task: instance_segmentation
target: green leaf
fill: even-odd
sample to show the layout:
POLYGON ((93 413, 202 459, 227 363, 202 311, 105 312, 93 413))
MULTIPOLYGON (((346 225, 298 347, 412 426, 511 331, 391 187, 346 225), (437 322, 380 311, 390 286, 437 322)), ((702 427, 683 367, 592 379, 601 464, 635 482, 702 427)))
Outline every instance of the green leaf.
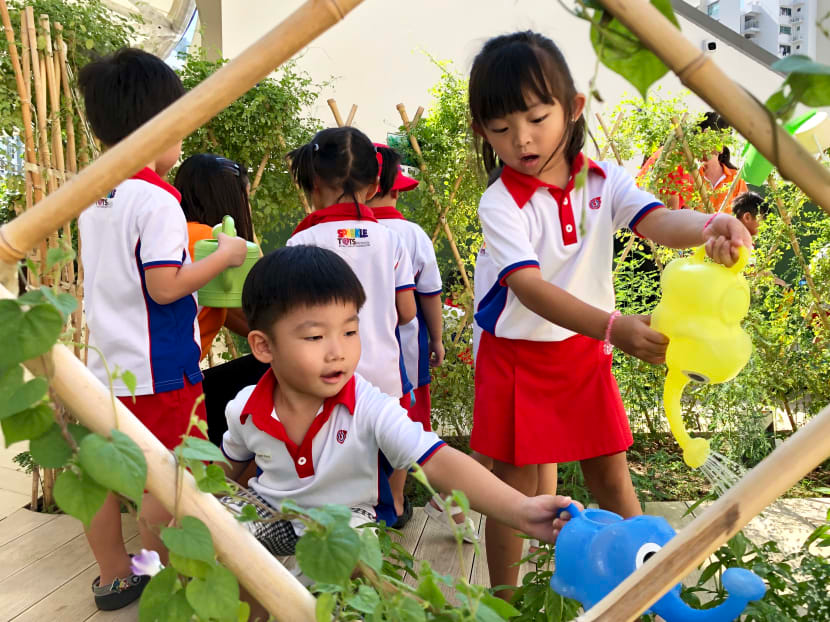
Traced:
POLYGON ((231 493, 232 491, 226 480, 224 472, 218 465, 212 464, 207 466, 205 474, 201 479, 197 479, 197 484, 200 490, 207 493, 214 494, 222 492, 231 493))
POLYGON ((70 294, 64 292, 57 295, 49 288, 44 287, 40 289, 43 293, 45 299, 61 312, 65 320, 78 307, 78 302, 76 298, 70 294))
POLYGON ((316 622, 329 622, 331 621, 335 603, 335 599, 331 593, 326 592, 318 595, 315 607, 315 614, 316 622))
POLYGON ((195 612, 193 608, 187 600, 186 594, 184 590, 178 590, 167 602, 164 607, 160 611, 158 618, 158 622, 191 622, 193 616, 195 612))
MULTIPOLYGON (((43 468, 60 468, 66 465, 73 453, 71 448, 64 438, 60 427, 57 423, 53 423, 46 433, 30 442, 30 452, 34 461, 43 468)), ((67 429, 78 445, 89 434, 89 430, 81 425, 73 424, 68 424, 67 429)))
MULTIPOLYGON (((37 377, 28 382, 19 384, 15 387, 8 387, 10 390, 0 403, 0 419, 13 415, 30 407, 43 399, 48 389, 48 383, 46 379, 41 377, 37 377)), ((20 376, 22 379, 22 369, 16 365, 11 368, 20 370, 20 376)), ((12 375, 16 376, 16 372, 12 372, 12 375)))
POLYGON ((319 508, 310 508, 304 509, 304 513, 314 521, 325 527, 330 527, 339 524, 349 524, 351 517, 351 512, 349 508, 341 505, 336 505, 328 504, 319 508))
POLYGON ((519 615, 521 612, 514 607, 509 603, 492 595, 486 594, 482 596, 480 603, 490 608, 500 617, 506 619, 519 615))
MULTIPOLYGON (((634 85, 644 99, 648 88, 668 72, 668 68, 627 28, 615 18, 609 19, 610 15, 598 10, 593 14, 590 36, 593 48, 602 63, 634 85)), ((678 23, 671 6, 671 0, 650 0, 652 4, 677 27, 678 23)))
POLYGON ((204 439, 189 436, 184 438, 181 448, 181 455, 183 458, 217 462, 222 462, 229 464, 224 455, 218 447, 209 441, 204 439))
POLYGON ((107 439, 97 434, 89 434, 80 442, 79 461, 86 472, 101 485, 125 496, 140 505, 146 481, 147 465, 142 451, 131 438, 118 430, 112 429, 112 439, 107 439))
POLYGON ((379 573, 381 572, 383 563, 383 557, 381 553, 380 544, 374 529, 367 528, 359 529, 361 546, 359 559, 372 569, 379 573))
POLYGON ((161 539, 170 551, 185 557, 210 563, 214 562, 215 554, 210 532, 203 522, 193 516, 185 516, 180 520, 181 527, 168 527, 161 530, 161 539))
POLYGON ((171 551, 169 557, 170 565, 174 567, 179 573, 188 576, 203 579, 209 574, 214 564, 185 557, 171 551))
POLYGON ((428 563, 424 561, 421 566, 419 574, 419 582, 416 591, 417 594, 438 609, 443 608, 446 603, 446 599, 441 591, 435 582, 433 573, 428 563))
POLYGON ((76 255, 74 250, 71 248, 56 247, 48 249, 47 253, 46 264, 47 269, 51 268, 56 264, 62 264, 74 260, 76 255))
POLYGON ((204 619, 235 620, 238 614, 239 586, 235 577, 229 570, 220 565, 215 565, 205 579, 194 579, 188 582, 186 589, 187 600, 199 616, 204 619))
POLYGON ((247 504, 242 507, 241 512, 237 517, 236 515, 236 520, 240 522, 247 522, 261 520, 256 511, 256 509, 252 504, 247 504))
POLYGON ((41 404, 34 408, 25 410, 0 421, 2 428, 6 448, 13 443, 24 440, 36 439, 44 435, 54 423, 54 415, 52 410, 47 404, 41 404))
POLYGON ((3 346, 0 350, 0 370, 31 359, 48 352, 60 336, 63 325, 63 319, 59 311, 49 305, 38 305, 24 312, 15 300, 0 300, 0 324, 3 328, 3 346))
POLYGON ((142 593, 139 604, 139 622, 155 622, 160 619, 160 612, 164 610, 175 590, 178 577, 175 569, 171 567, 167 567, 152 577, 142 593))
POLYGON ((778 60, 771 65, 771 69, 787 74, 796 73, 805 73, 830 75, 830 66, 816 62, 809 57, 810 56, 794 54, 778 60))
POLYGON ((135 393, 137 384, 137 380, 135 374, 128 370, 125 370, 121 375, 121 379, 129 391, 131 396, 135 397, 135 393))
POLYGON ((697 584, 700 585, 704 585, 708 581, 721 569, 721 565, 718 563, 710 563, 702 572, 699 578, 697 584))
POLYGON ((59 508, 66 513, 79 519, 88 527, 92 519, 102 506, 109 492, 86 475, 82 470, 80 474, 70 470, 62 472, 55 481, 53 492, 55 500, 59 508))
POLYGON ((399 622, 425 622, 426 618, 424 610, 415 600, 405 598, 400 601, 396 610, 399 622))
POLYGON ((801 103, 811 107, 821 107, 830 105, 830 75, 825 74, 807 73, 794 73, 789 75, 786 81, 791 87, 794 95, 801 103))
POLYGON ((241 601, 238 603, 237 614, 237 622, 248 622, 250 615, 250 606, 246 601, 241 601))
POLYGON ((296 558, 303 572, 308 576, 318 582, 336 584, 340 584, 348 580, 357 563, 360 552, 360 539, 355 531, 346 525, 337 524, 322 534, 308 531, 301 537, 296 546, 296 558))
POLYGON ((350 596, 346 599, 347 604, 356 610, 366 614, 373 613, 380 601, 380 599, 376 591, 371 587, 367 585, 360 585, 357 593, 350 596))

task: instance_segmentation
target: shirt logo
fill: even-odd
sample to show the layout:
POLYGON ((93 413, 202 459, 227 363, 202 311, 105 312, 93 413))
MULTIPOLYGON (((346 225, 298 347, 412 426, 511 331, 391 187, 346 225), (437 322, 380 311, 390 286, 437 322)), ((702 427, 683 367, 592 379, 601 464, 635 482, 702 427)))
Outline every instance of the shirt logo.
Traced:
POLYGON ((107 196, 96 201, 96 207, 106 208, 110 208, 110 201, 114 198, 116 193, 116 189, 112 189, 107 196))
POLYGON ((601 206, 601 197, 593 197, 589 202, 589 208, 592 209, 596 210, 600 208, 601 206))
POLYGON ((342 429, 337 431, 336 438, 337 442, 341 444, 345 442, 347 435, 347 431, 342 429))
POLYGON ((369 246, 370 243, 367 229, 355 228, 351 229, 337 229, 337 236, 338 246, 343 247, 360 247, 369 246))

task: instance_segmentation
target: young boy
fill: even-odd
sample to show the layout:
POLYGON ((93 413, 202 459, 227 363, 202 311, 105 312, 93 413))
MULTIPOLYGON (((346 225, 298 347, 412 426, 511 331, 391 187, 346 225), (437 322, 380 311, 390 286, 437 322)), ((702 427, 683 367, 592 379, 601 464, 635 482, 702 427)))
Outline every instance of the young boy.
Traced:
MULTIPOLYGON (((180 157, 181 142, 164 152, 84 212, 78 219, 84 269, 84 308, 90 336, 89 369, 106 385, 110 385, 107 370, 129 370, 136 376, 135 398, 120 378, 112 382, 115 395, 169 448, 176 447, 186 429, 195 400, 201 393, 200 350, 195 291, 227 267, 241 265, 246 255, 245 240, 220 235, 218 251, 197 263, 191 263, 187 250, 187 230, 178 191, 162 179, 180 157)), ((85 65, 78 76, 91 129, 107 148, 115 145, 185 93, 179 78, 162 60, 139 50, 125 48, 102 60, 85 65)), ((119 609, 138 598, 149 577, 132 575, 122 536, 119 500, 111 494, 85 534, 101 571, 92 588, 97 608, 106 610, 119 609)), ((165 552, 156 534, 158 526, 168 523, 170 516, 158 501, 145 494, 139 523, 144 548, 165 552)), ((201 403, 196 413, 204 420, 204 407, 201 403)))
MULTIPOLYGON (((228 428, 221 447, 232 466, 226 468, 229 476, 237 480, 253 459, 259 473, 248 481, 249 492, 275 509, 287 498, 306 508, 338 503, 352 508, 353 526, 371 521, 394 523, 396 517, 387 480, 389 470, 408 468, 414 461, 421 465, 433 485, 440 491, 463 490, 474 508, 537 538, 553 542, 563 522, 554 515, 570 503, 570 498, 549 496, 528 497, 506 485, 468 456, 446 445, 438 436, 407 418, 399 400, 382 392, 354 372, 361 354, 358 313, 366 298, 361 283, 344 260, 330 250, 305 245, 279 249, 260 259, 249 274, 243 290, 243 308, 251 330, 247 338, 255 358, 272 366, 256 386, 246 387, 227 407, 228 428)), ((292 554, 303 525, 282 521, 248 524, 259 540, 274 554, 292 554)))
POLYGON ((764 199, 758 193, 747 191, 737 196, 734 200, 732 206, 733 215, 743 224, 753 238, 757 235, 760 223, 767 214, 768 208, 764 203, 764 199))

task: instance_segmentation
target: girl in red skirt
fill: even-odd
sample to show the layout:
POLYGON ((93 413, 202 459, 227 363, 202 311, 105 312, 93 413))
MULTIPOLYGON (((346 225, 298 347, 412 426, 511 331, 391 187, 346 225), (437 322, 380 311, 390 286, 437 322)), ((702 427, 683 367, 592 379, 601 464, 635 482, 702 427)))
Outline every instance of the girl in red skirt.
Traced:
MULTIPOLYGON (((555 487, 548 464, 580 460, 586 483, 601 507, 628 517, 641 513, 628 470, 625 452, 633 441, 618 388, 611 372, 611 344, 654 365, 663 363, 668 339, 649 327, 649 316, 622 316, 615 309, 612 270, 614 232, 624 227, 664 245, 680 249, 705 244, 710 258, 729 266, 737 260, 739 245, 751 246, 751 238, 738 220, 724 213, 712 217, 689 210, 671 211, 637 186, 625 170, 612 164, 592 162, 581 153, 585 134, 584 95, 577 92, 562 53, 551 40, 534 32, 522 32, 490 39, 473 62, 469 86, 471 117, 487 173, 504 168, 482 197, 478 210, 485 241, 476 269, 476 277, 490 280, 477 288, 475 319, 482 331, 476 359, 474 422, 470 447, 494 459, 494 474, 518 490, 535 495, 541 477, 555 487)), ((485 530, 491 585, 516 585, 522 543, 512 528, 489 519, 485 530)))

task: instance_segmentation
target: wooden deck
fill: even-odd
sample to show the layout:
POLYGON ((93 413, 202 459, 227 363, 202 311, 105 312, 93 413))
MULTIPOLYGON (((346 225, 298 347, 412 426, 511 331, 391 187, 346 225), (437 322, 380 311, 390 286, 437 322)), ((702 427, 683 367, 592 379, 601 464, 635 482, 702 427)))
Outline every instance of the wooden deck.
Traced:
MULTIPOLYGON (((42 514, 19 509, 0 519, 0 622, 42 622, 49 619, 58 622, 137 622, 137 603, 116 612, 101 612, 96 610, 90 589, 91 584, 97 573, 97 567, 85 539, 80 522, 68 516, 42 514)), ((489 585, 483 542, 480 555, 476 554, 472 544, 463 544, 463 564, 458 560, 454 538, 418 508, 403 533, 403 544, 418 560, 428 560, 436 572, 456 576, 464 576, 474 583, 489 585)), ((141 548, 134 519, 123 514, 124 520, 123 532, 129 552, 135 552, 141 548)), ((474 518, 483 539, 484 521, 476 513, 474 518)), ((290 568, 293 564, 293 557, 284 561, 290 568)))

